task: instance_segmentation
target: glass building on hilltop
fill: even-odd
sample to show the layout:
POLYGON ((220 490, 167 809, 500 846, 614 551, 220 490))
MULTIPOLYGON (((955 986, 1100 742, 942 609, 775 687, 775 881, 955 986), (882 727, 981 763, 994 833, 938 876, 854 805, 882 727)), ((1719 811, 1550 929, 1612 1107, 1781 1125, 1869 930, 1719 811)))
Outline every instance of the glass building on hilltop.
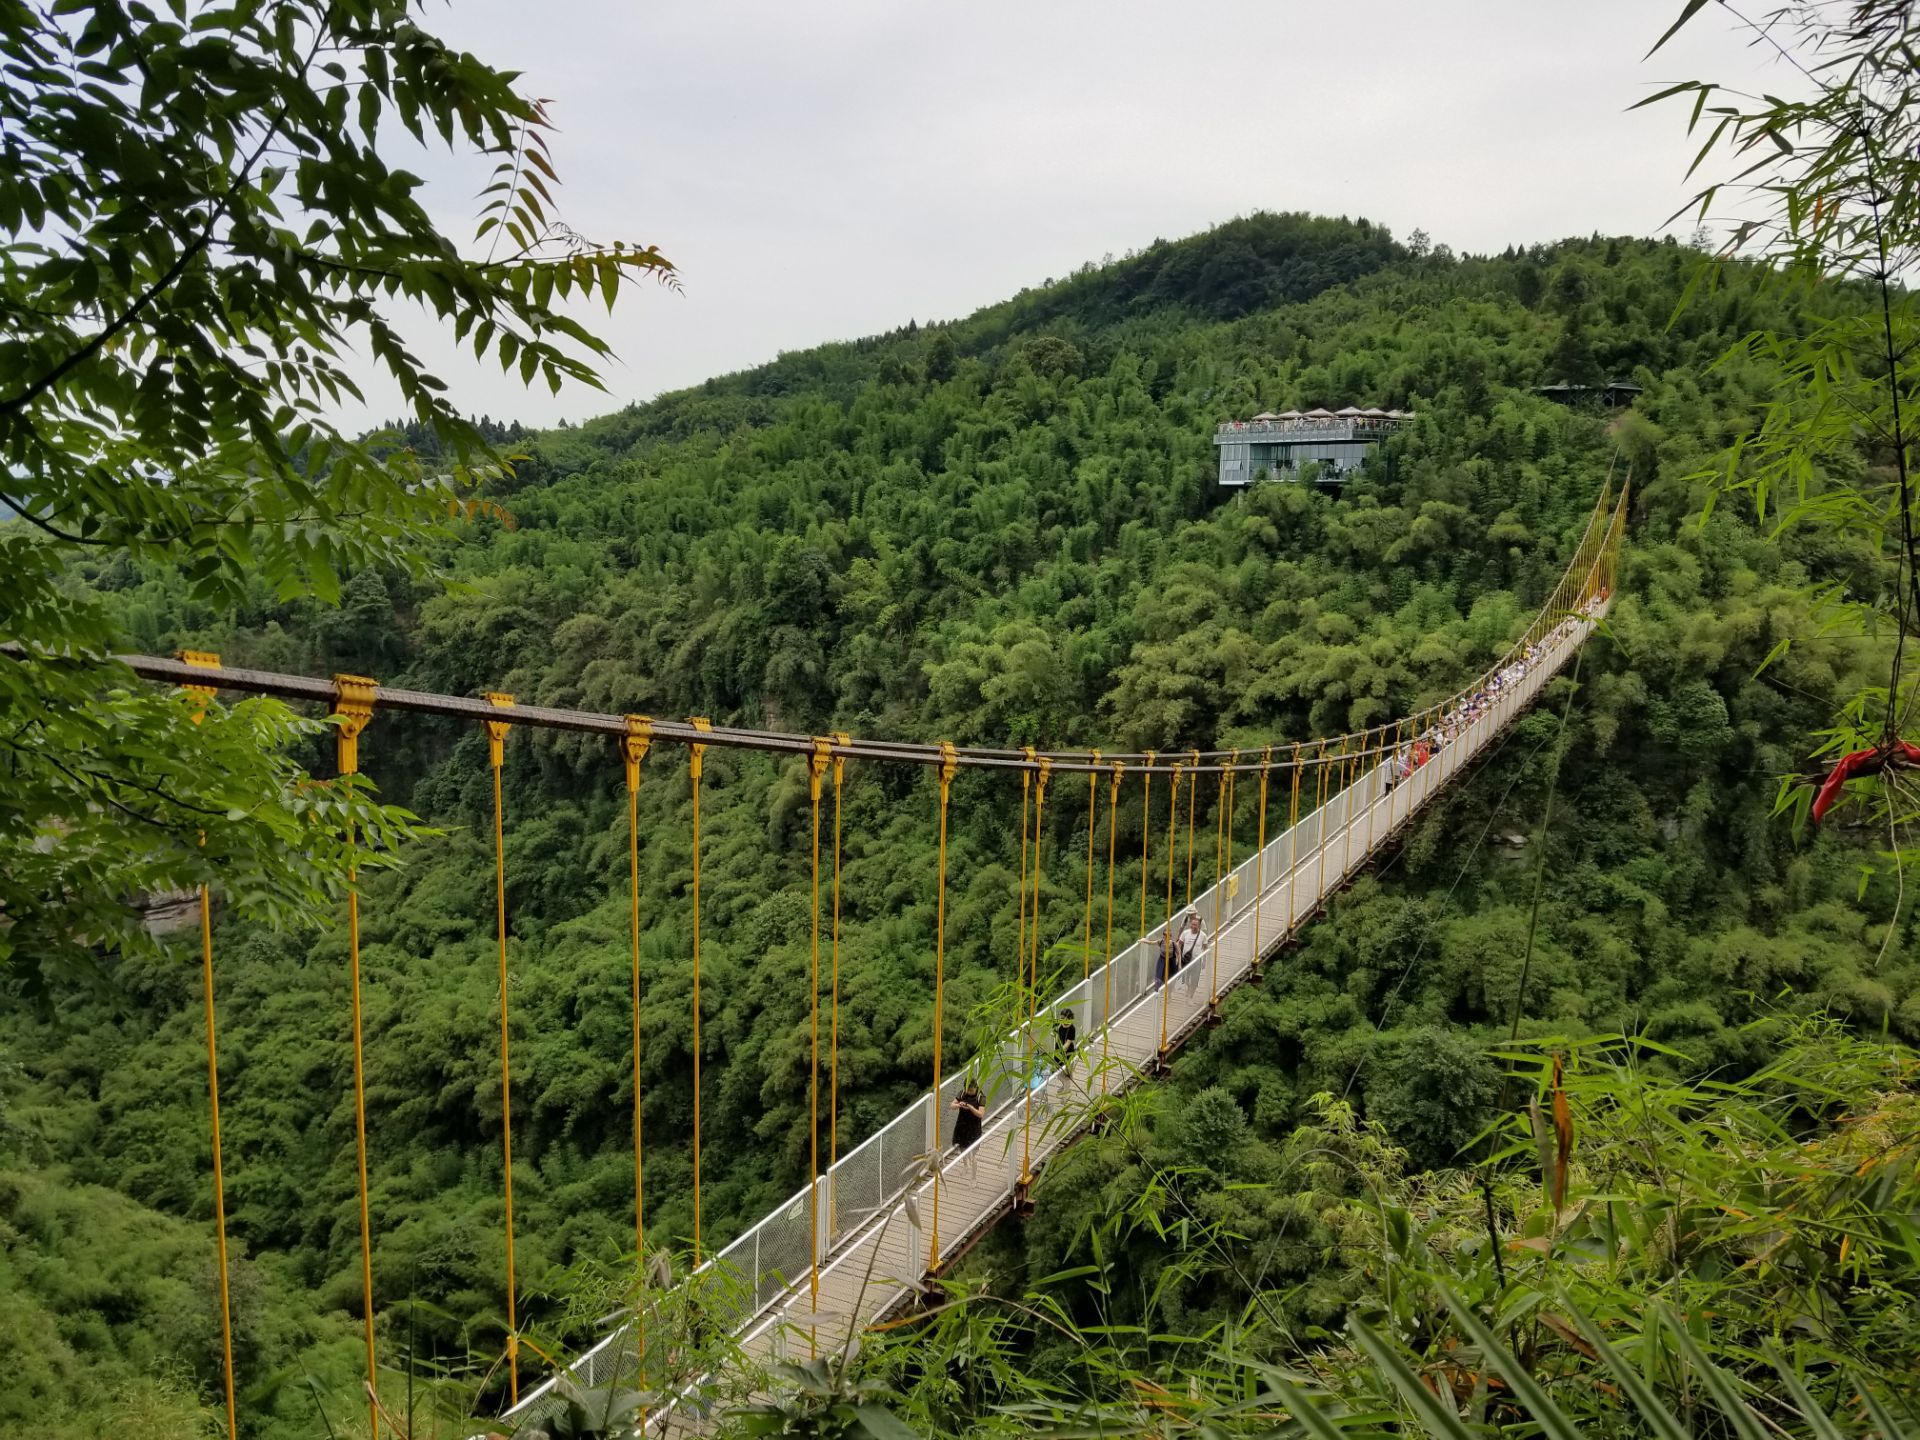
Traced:
POLYGON ((1300 467, 1313 461, 1320 481, 1338 483, 1360 466, 1373 446, 1415 417, 1411 412, 1349 407, 1336 411, 1325 410, 1264 412, 1248 420, 1219 424, 1214 439, 1219 455, 1219 484, 1228 487, 1245 487, 1264 472, 1277 479, 1298 479, 1300 467))

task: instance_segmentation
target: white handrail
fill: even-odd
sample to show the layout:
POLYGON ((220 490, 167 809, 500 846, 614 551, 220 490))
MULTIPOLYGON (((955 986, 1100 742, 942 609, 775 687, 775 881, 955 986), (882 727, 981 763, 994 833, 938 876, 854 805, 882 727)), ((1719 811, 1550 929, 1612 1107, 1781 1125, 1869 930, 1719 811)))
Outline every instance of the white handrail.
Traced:
MULTIPOLYGON (((1532 700, 1590 633, 1604 602, 1587 615, 1568 615, 1546 639, 1542 656, 1432 759, 1396 784, 1388 783, 1393 756, 1371 767, 1190 902, 1204 920, 1222 889, 1222 924, 1203 957, 1210 972, 1217 956, 1222 994, 1245 978, 1254 962, 1251 919, 1258 905, 1262 955, 1275 949, 1532 700), (1267 881, 1257 898, 1242 878, 1252 871, 1267 881)), ((969 1197, 961 1211, 945 1198, 955 1161, 943 1161, 939 1181, 912 1181, 932 1144, 928 1116, 940 1119, 963 1080, 965 1066, 934 1095, 922 1096, 822 1175, 821 1294, 875 1272, 875 1305, 860 1308, 881 1314, 915 1285, 932 1242, 916 1225, 893 1226, 900 1198, 912 1185, 920 1211, 933 1183, 943 1186, 942 1259, 1008 1203, 1021 1166, 1002 1163, 1006 1183, 969 1197), (840 1229, 831 1215, 842 1182, 871 1173, 873 1204, 856 1206, 862 1220, 840 1229), (884 1170, 890 1138, 911 1164, 889 1177, 884 1170), (900 1261, 885 1270, 873 1263, 883 1247, 900 1261)), ((1211 1007, 1198 982, 1202 956, 1185 968, 1197 977, 1177 1003, 1151 983, 1152 934, 1136 940, 1046 1008, 1040 1025, 1066 1005, 1087 1017, 1079 1055, 1089 1056, 1107 1031, 1108 1051, 1128 1069, 1122 1085, 1135 1083, 1148 1056, 1139 1052, 1140 1035, 1111 1044, 1158 1001, 1169 1007, 1169 1044, 1200 1026, 1211 1007), (1093 1024, 1094 995, 1104 996, 1112 978, 1112 1012, 1093 1024)), ((702 1273, 726 1265, 746 1278, 753 1299, 734 1323, 747 1350, 773 1351, 809 1295, 808 1187, 804 1187, 703 1265, 702 1273), (768 1266, 764 1256, 789 1245, 798 1263, 789 1270, 768 1266)), ((1036 1089, 1009 1086, 994 1098, 971 1156, 982 1167, 996 1138, 1008 1163, 1029 1092, 1043 1118, 1033 1158, 1042 1163, 1070 1138, 1048 1125, 1066 1081, 1083 1075, 1085 1062, 1057 1071, 1036 1089)), ((565 1372, 596 1388, 616 1380, 633 1367, 628 1321, 577 1358, 565 1372)), ((521 1425, 557 1409, 556 1379, 548 1379, 505 1416, 521 1425)), ((1025 1026, 1008 1034, 1004 1044, 1023 1052, 1025 1026)), ((815 1332, 828 1329, 829 1312, 821 1310, 815 1332)), ((1158 1025, 1145 1037, 1158 1047, 1158 1025)))

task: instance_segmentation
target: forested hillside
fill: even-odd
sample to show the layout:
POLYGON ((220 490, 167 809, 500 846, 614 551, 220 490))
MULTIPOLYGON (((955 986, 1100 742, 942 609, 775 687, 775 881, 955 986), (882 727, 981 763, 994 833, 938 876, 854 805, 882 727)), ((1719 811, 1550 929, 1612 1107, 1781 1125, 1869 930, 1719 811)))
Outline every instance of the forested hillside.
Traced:
MULTIPOLYGON (((1154 1133, 1220 1205, 1305 1124, 1339 1127, 1309 1096, 1345 1093, 1414 1171, 1451 1162, 1491 1114, 1499 1073, 1485 1054, 1519 1011, 1522 1033, 1644 1034, 1671 1076, 1746 1076, 1769 1060, 1779 1017, 1827 1010, 1865 1031, 1920 1042, 1920 967, 1871 834, 1795 835, 1771 810, 1838 698, 1885 660, 1881 643, 1821 632, 1803 598, 1814 584, 1883 585, 1878 552, 1829 533, 1764 534, 1696 477, 1750 425, 1776 378, 1749 359, 1716 363, 1745 332, 1809 320, 1742 266, 1674 316, 1700 255, 1671 243, 1592 238, 1480 257, 1411 253, 1369 223, 1259 215, 1043 286, 964 320, 828 346, 524 441, 524 458, 441 554, 453 589, 362 569, 338 610, 258 592, 234 615, 193 604, 176 574, 102 557, 73 578, 109 596, 138 649, 205 648, 241 664, 601 710, 920 740, 1137 750, 1276 745, 1389 720, 1443 696, 1501 652, 1551 586, 1604 483, 1632 480, 1631 531, 1611 623, 1582 659, 1551 830, 1520 851, 1481 842, 1490 830, 1532 835, 1542 813, 1564 681, 1486 766, 1418 823, 1405 847, 1181 1060, 1154 1133), (1420 417, 1344 488, 1272 481, 1229 495, 1214 485, 1213 426, 1264 409, 1354 404, 1412 409, 1420 417), (1645 387, 1626 413, 1570 410, 1531 388, 1607 376, 1645 387), (1525 994, 1517 994, 1536 861, 1547 877, 1525 994)), ((182 1428, 216 1381, 197 977, 173 957, 124 965, 105 990, 0 1020, 0 1328, 14 1357, 0 1423, 70 1422, 75 1436, 138 1404, 182 1428)), ((482 733, 382 714, 360 744, 381 791, 447 831, 369 883, 363 908, 375 1278, 391 1350, 450 1367, 499 1349, 503 1274, 490 800, 482 733)), ((522 1286, 538 1297, 575 1261, 614 1258, 631 1239, 625 798, 616 748, 577 736, 516 730, 507 744, 507 890, 514 940, 514 1146, 522 1286)), ((263 1437, 322 1434, 311 1389, 350 1414, 358 1251, 343 935, 275 934, 232 911, 217 926, 229 1219, 241 1246, 242 1383, 277 1385, 263 1437)), ((801 765, 713 751, 703 789, 705 1228, 717 1242, 806 1179, 807 787, 801 765)), ((931 1057, 934 806, 924 774, 851 764, 846 795, 839 1144, 855 1144, 924 1084, 931 1057)), ((679 750, 650 756, 640 802, 649 1220, 660 1245, 690 1232, 690 786, 679 750)), ((949 1015, 981 1009, 1015 976, 1018 781, 966 774, 956 786, 947 959, 949 1015)), ((1327 1324, 1362 1281, 1323 1244, 1275 1238, 1312 1197, 1232 1216, 1298 1283, 1297 1323, 1327 1324)), ((1070 792, 1047 809, 1044 937, 1078 943, 1086 802, 1070 792)), ((1044 1276, 1082 1259, 1066 1196, 990 1250, 992 1265, 1044 1276)), ((1177 1303, 1203 1324, 1247 1297, 1197 1278, 1177 1303)), ((1138 888, 1139 800, 1119 816, 1119 893, 1138 888)), ((1249 786, 1231 818, 1243 854, 1258 824, 1249 786)), ((984 1022, 947 1028, 948 1062, 965 1057, 984 1022)))

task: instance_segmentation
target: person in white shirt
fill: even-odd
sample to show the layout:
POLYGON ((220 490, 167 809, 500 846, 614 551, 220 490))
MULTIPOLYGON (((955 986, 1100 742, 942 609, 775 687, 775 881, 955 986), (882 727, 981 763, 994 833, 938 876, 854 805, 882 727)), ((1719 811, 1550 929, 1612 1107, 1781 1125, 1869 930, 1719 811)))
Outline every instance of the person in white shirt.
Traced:
MULTIPOLYGON (((1186 913, 1183 923, 1175 938, 1174 947, 1174 972, 1186 969, 1200 957, 1205 945, 1201 919, 1196 911, 1189 909, 1186 913)), ((1186 985, 1189 991, 1198 980, 1191 977, 1186 985)))

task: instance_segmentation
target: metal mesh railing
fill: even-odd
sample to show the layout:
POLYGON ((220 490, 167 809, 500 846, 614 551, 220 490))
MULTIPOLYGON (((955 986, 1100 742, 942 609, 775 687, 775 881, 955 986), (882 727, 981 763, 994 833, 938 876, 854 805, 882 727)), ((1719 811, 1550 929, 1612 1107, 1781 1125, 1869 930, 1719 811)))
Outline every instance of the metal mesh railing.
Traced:
MULTIPOLYGON (((1428 762, 1390 787, 1392 757, 1361 768, 1350 785, 1317 798, 1321 802, 1189 902, 1211 931, 1209 947, 1162 990, 1156 983, 1159 926, 1128 944, 1038 1014, 1031 1051, 1023 1027, 1004 1038, 996 1052, 948 1075, 937 1094, 912 1103, 820 1177, 817 1211, 805 1187, 706 1262, 734 1279, 729 1300, 707 1311, 715 1320, 754 1336, 770 1335, 784 1322, 777 1303, 808 1277, 814 1258, 813 1224, 819 1225, 818 1252, 829 1269, 842 1262, 867 1230, 902 1279, 926 1253, 929 1238, 914 1223, 887 1227, 885 1216, 926 1173, 929 1156, 950 1140, 953 1100, 971 1072, 991 1080, 979 1164, 1005 1172, 1004 1192, 1011 1192, 1027 1147, 1008 1128, 1011 1122, 1052 1148, 1065 1085, 1087 1072, 1093 1040, 1157 996, 1168 1038, 1200 1025, 1216 990, 1238 982, 1256 957, 1252 918, 1257 905, 1261 954, 1274 948, 1398 826, 1452 778, 1527 703, 1584 639, 1591 623, 1570 617, 1544 636, 1540 662, 1428 762), (1073 1067, 1043 1075, 1054 1012, 1071 1007, 1084 1042, 1073 1067)), ((632 1373, 633 1351, 625 1325, 575 1360, 570 1373, 588 1385, 603 1385, 632 1373)), ((551 1380, 530 1394, 508 1417, 521 1424, 557 1409, 551 1380)), ((949 1216, 961 1232, 980 1217, 949 1216)))
MULTIPOLYGON (((1463 769, 1515 715, 1525 708, 1583 639, 1591 626, 1569 620, 1539 665, 1424 766, 1389 786, 1391 762, 1379 762, 1232 871, 1240 886, 1222 895, 1222 926, 1213 939, 1218 955, 1218 984, 1223 991, 1244 978, 1255 956, 1253 910, 1258 904, 1261 954, 1276 948, 1329 894, 1366 863, 1381 842, 1463 769), (1263 882, 1257 891, 1246 877, 1257 870, 1263 882)), ((1112 1024, 1123 1026, 1144 1003, 1165 1005, 1167 1035, 1175 1039, 1200 1025, 1211 1008, 1214 952, 1209 951, 1162 990, 1152 984, 1149 947, 1137 942, 1114 957, 1112 1024)), ((1004 1202, 1020 1171, 1021 1129, 1026 1122, 1016 1098, 990 1112, 980 1165, 996 1165, 995 1151, 1006 1157, 1001 1182, 987 1204, 956 1212, 951 1197, 941 1233, 956 1243, 1004 1202)), ((823 1269, 823 1278, 854 1264, 867 1265, 887 1281, 882 1292, 910 1283, 926 1259, 928 1235, 917 1225, 896 1222, 892 1232, 848 1245, 823 1269)), ((1074 1112, 1062 1102, 1067 1084, 1087 1076, 1093 1046, 1086 1046, 1072 1071, 1054 1071, 1034 1093, 1032 1129, 1037 1162, 1066 1138, 1055 1121, 1074 1112)), ((794 1315, 777 1311, 764 1315, 749 1333, 747 1344, 777 1348, 794 1315)), ((1058 1004, 1093 1005, 1105 978, 1097 971, 1061 996, 1058 1004)), ((1143 1057, 1137 1052, 1114 1057, 1132 1067, 1143 1057)), ((892 1302, 883 1292, 874 1314, 892 1302)), ((1211 889, 1193 902, 1211 904, 1211 889)))

